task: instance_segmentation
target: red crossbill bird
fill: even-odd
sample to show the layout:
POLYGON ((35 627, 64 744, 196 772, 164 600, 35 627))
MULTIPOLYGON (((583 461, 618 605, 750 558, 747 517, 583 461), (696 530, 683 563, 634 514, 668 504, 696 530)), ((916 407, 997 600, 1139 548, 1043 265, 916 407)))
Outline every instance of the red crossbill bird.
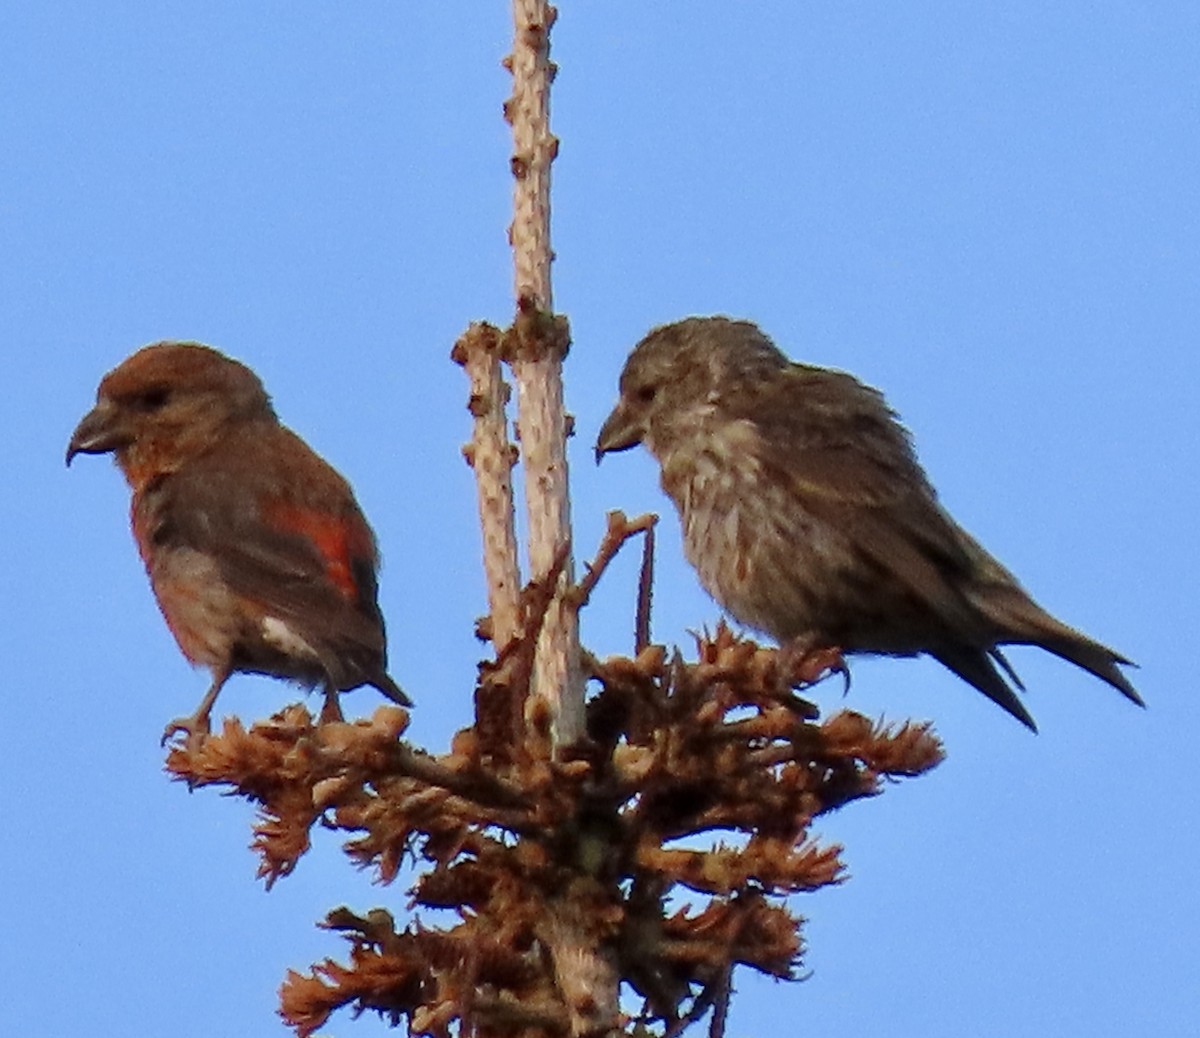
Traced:
POLYGON ((193 715, 168 724, 163 740, 183 731, 190 742, 209 732, 209 714, 222 687, 234 672, 267 674, 324 689, 327 715, 338 716, 337 692, 369 684, 401 706, 411 701, 386 672, 385 626, 377 601, 378 553, 375 538, 346 480, 278 419, 261 381, 248 367, 205 345, 165 341, 139 350, 102 378, 95 405, 71 435, 66 457, 68 466, 75 455, 112 453, 132 490, 131 518, 134 537, 162 614, 186 659, 211 671, 213 682, 193 715))
POLYGON ((931 655, 1034 731, 1036 725, 1013 689, 1024 687, 999 649, 1006 644, 1036 645, 1089 671, 1141 706, 1143 701, 1118 666, 1131 661, 1058 620, 1038 606, 1012 575, 949 516, 919 464, 909 435, 880 393, 844 372, 791 362, 753 323, 720 317, 693 317, 652 330, 632 351, 620 377, 620 399, 597 436, 596 458, 643 443, 660 463, 662 486, 680 513, 686 554, 704 587, 732 616, 748 627, 768 634, 799 655, 825 665, 843 652, 898 656, 931 655))

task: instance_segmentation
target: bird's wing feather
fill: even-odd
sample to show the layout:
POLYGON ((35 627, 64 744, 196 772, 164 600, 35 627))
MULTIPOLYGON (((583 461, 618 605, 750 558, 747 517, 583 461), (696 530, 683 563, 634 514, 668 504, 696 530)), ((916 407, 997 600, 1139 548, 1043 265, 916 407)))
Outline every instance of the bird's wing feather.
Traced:
POLYGON ((934 491, 916 459, 908 435, 878 393, 844 373, 794 364, 786 378, 724 401, 731 414, 751 419, 761 430, 762 462, 785 480, 809 512, 844 533, 856 548, 895 576, 957 631, 967 634, 980 627, 978 614, 959 590, 962 578, 970 575, 973 564, 956 524, 939 505, 934 491))
POLYGON ((288 430, 275 425, 232 447, 241 450, 234 465, 228 456, 219 464, 197 463, 173 477, 179 497, 187 501, 187 508, 172 508, 171 537, 214 558, 229 588, 295 624, 300 630, 382 651, 383 625, 377 602, 377 553, 374 538, 345 481, 288 430), (278 435, 285 450, 267 449, 261 438, 278 435), (285 474, 278 471, 280 459, 292 470, 285 474), (237 493, 230 493, 229 482, 237 482, 237 493))
POLYGON ((939 659, 1028 725, 1031 721, 979 646, 992 644, 991 654, 1019 688, 1021 682, 994 648, 995 642, 1037 644, 1100 677, 1138 704, 1142 699, 1116 665, 1128 660, 1054 618, 1033 601, 1014 576, 946 513, 916 459, 909 437, 878 393, 846 374, 794 364, 785 378, 758 392, 752 418, 763 430, 764 451, 777 453, 767 459, 788 479, 806 509, 842 531, 852 543, 898 579, 934 611, 955 637, 942 647, 929 647, 939 659), (789 444, 785 455, 775 444, 789 444))

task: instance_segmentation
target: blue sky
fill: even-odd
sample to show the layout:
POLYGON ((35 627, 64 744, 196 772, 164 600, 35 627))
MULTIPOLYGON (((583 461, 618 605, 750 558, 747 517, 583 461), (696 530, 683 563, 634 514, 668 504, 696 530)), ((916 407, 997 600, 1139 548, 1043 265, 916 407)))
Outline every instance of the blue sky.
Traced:
MULTIPOLYGON (((850 883, 806 898, 809 981, 787 987, 739 973, 730 1036, 808 1031, 936 1036, 1187 1035, 1195 1028, 1200 799, 1191 771, 1196 711, 1198 374, 1200 10, 1194 3, 722 3, 562 3, 552 121, 563 142, 554 182, 555 301, 573 325, 566 397, 581 430, 571 449, 577 544, 590 555, 609 508, 663 511, 654 635, 669 643, 718 616, 681 557, 677 527, 649 457, 624 454, 595 470, 588 453, 627 350, 652 325, 697 312, 754 317, 795 358, 847 368, 884 389, 908 423, 946 504, 1052 611, 1138 660, 1145 713, 1086 675, 1034 650, 1013 652, 1043 733, 1037 737, 927 661, 858 661, 849 705, 876 716, 934 718, 950 757, 937 772, 821 821, 819 832, 845 844, 850 883)), ((157 613, 128 535, 124 483, 105 461, 61 467, 66 440, 104 372, 142 343, 169 337, 206 340, 256 367, 285 419, 351 478, 385 548, 382 588, 396 676, 418 700, 412 735, 435 750, 468 721, 476 657, 471 621, 485 607, 471 479, 458 451, 468 433, 464 379, 447 354, 467 322, 510 315, 508 136, 499 111, 506 93, 507 3, 9 3, 0 16, 0 323, 10 396, 0 414, 7 492, 0 503, 5 662, 0 968, 9 981, 4 1020, 11 1034, 88 1034, 279 1035, 275 990, 284 973, 343 949, 312 924, 334 905, 402 907, 405 896, 349 869, 328 833, 296 872, 267 895, 254 879, 247 806, 167 782, 157 739, 165 721, 195 706, 208 680, 182 661, 157 613)), ((612 569, 584 618, 584 641, 600 654, 628 650, 635 570, 633 555, 612 569)), ((296 695, 278 682, 238 678, 217 711, 263 717, 296 695)), ((327 1034, 383 1035, 380 1024, 341 1016, 327 1034)), ((364 690, 347 707, 367 713, 376 703, 364 690)))

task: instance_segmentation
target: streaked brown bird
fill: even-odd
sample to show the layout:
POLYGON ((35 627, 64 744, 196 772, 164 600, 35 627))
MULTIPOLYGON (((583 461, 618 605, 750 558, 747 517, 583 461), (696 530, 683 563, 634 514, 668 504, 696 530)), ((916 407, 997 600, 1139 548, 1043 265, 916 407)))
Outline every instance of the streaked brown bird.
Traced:
POLYGON ((631 352, 620 378, 620 399, 598 434, 596 458, 643 443, 661 464, 661 484, 680 512, 686 554, 708 592, 736 619, 817 664, 817 672, 842 652, 910 656, 928 653, 1036 732, 1036 725, 1011 686, 1024 687, 999 649, 1006 644, 1037 645, 1103 679, 1136 704, 1145 704, 1118 666, 1131 661, 1051 616, 1034 602, 1013 576, 948 515, 918 462, 909 435, 879 392, 844 372, 791 362, 753 323, 721 317, 693 317, 652 330, 631 352))
POLYGON ((212 684, 193 715, 169 723, 163 739, 184 731, 190 744, 209 731, 210 712, 223 685, 234 672, 267 674, 324 689, 327 716, 338 716, 337 692, 369 684, 400 705, 412 703, 387 673, 384 621, 377 603, 378 553, 374 536, 346 480, 278 419, 260 380, 248 367, 209 347, 195 343, 163 342, 140 349, 101 380, 95 405, 72 433, 66 456, 68 466, 76 454, 113 453, 132 490, 131 527, 159 607, 185 658, 212 671, 212 684))

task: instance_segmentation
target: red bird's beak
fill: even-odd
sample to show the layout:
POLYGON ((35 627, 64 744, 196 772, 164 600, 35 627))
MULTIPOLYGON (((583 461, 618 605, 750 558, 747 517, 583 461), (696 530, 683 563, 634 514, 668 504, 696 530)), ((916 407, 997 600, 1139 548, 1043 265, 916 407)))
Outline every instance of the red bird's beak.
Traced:
POLYGON ((127 445, 131 440, 128 434, 120 428, 118 411, 111 402, 101 401, 79 423, 71 436, 66 453, 66 463, 68 467, 78 453, 97 454, 107 453, 127 445))

